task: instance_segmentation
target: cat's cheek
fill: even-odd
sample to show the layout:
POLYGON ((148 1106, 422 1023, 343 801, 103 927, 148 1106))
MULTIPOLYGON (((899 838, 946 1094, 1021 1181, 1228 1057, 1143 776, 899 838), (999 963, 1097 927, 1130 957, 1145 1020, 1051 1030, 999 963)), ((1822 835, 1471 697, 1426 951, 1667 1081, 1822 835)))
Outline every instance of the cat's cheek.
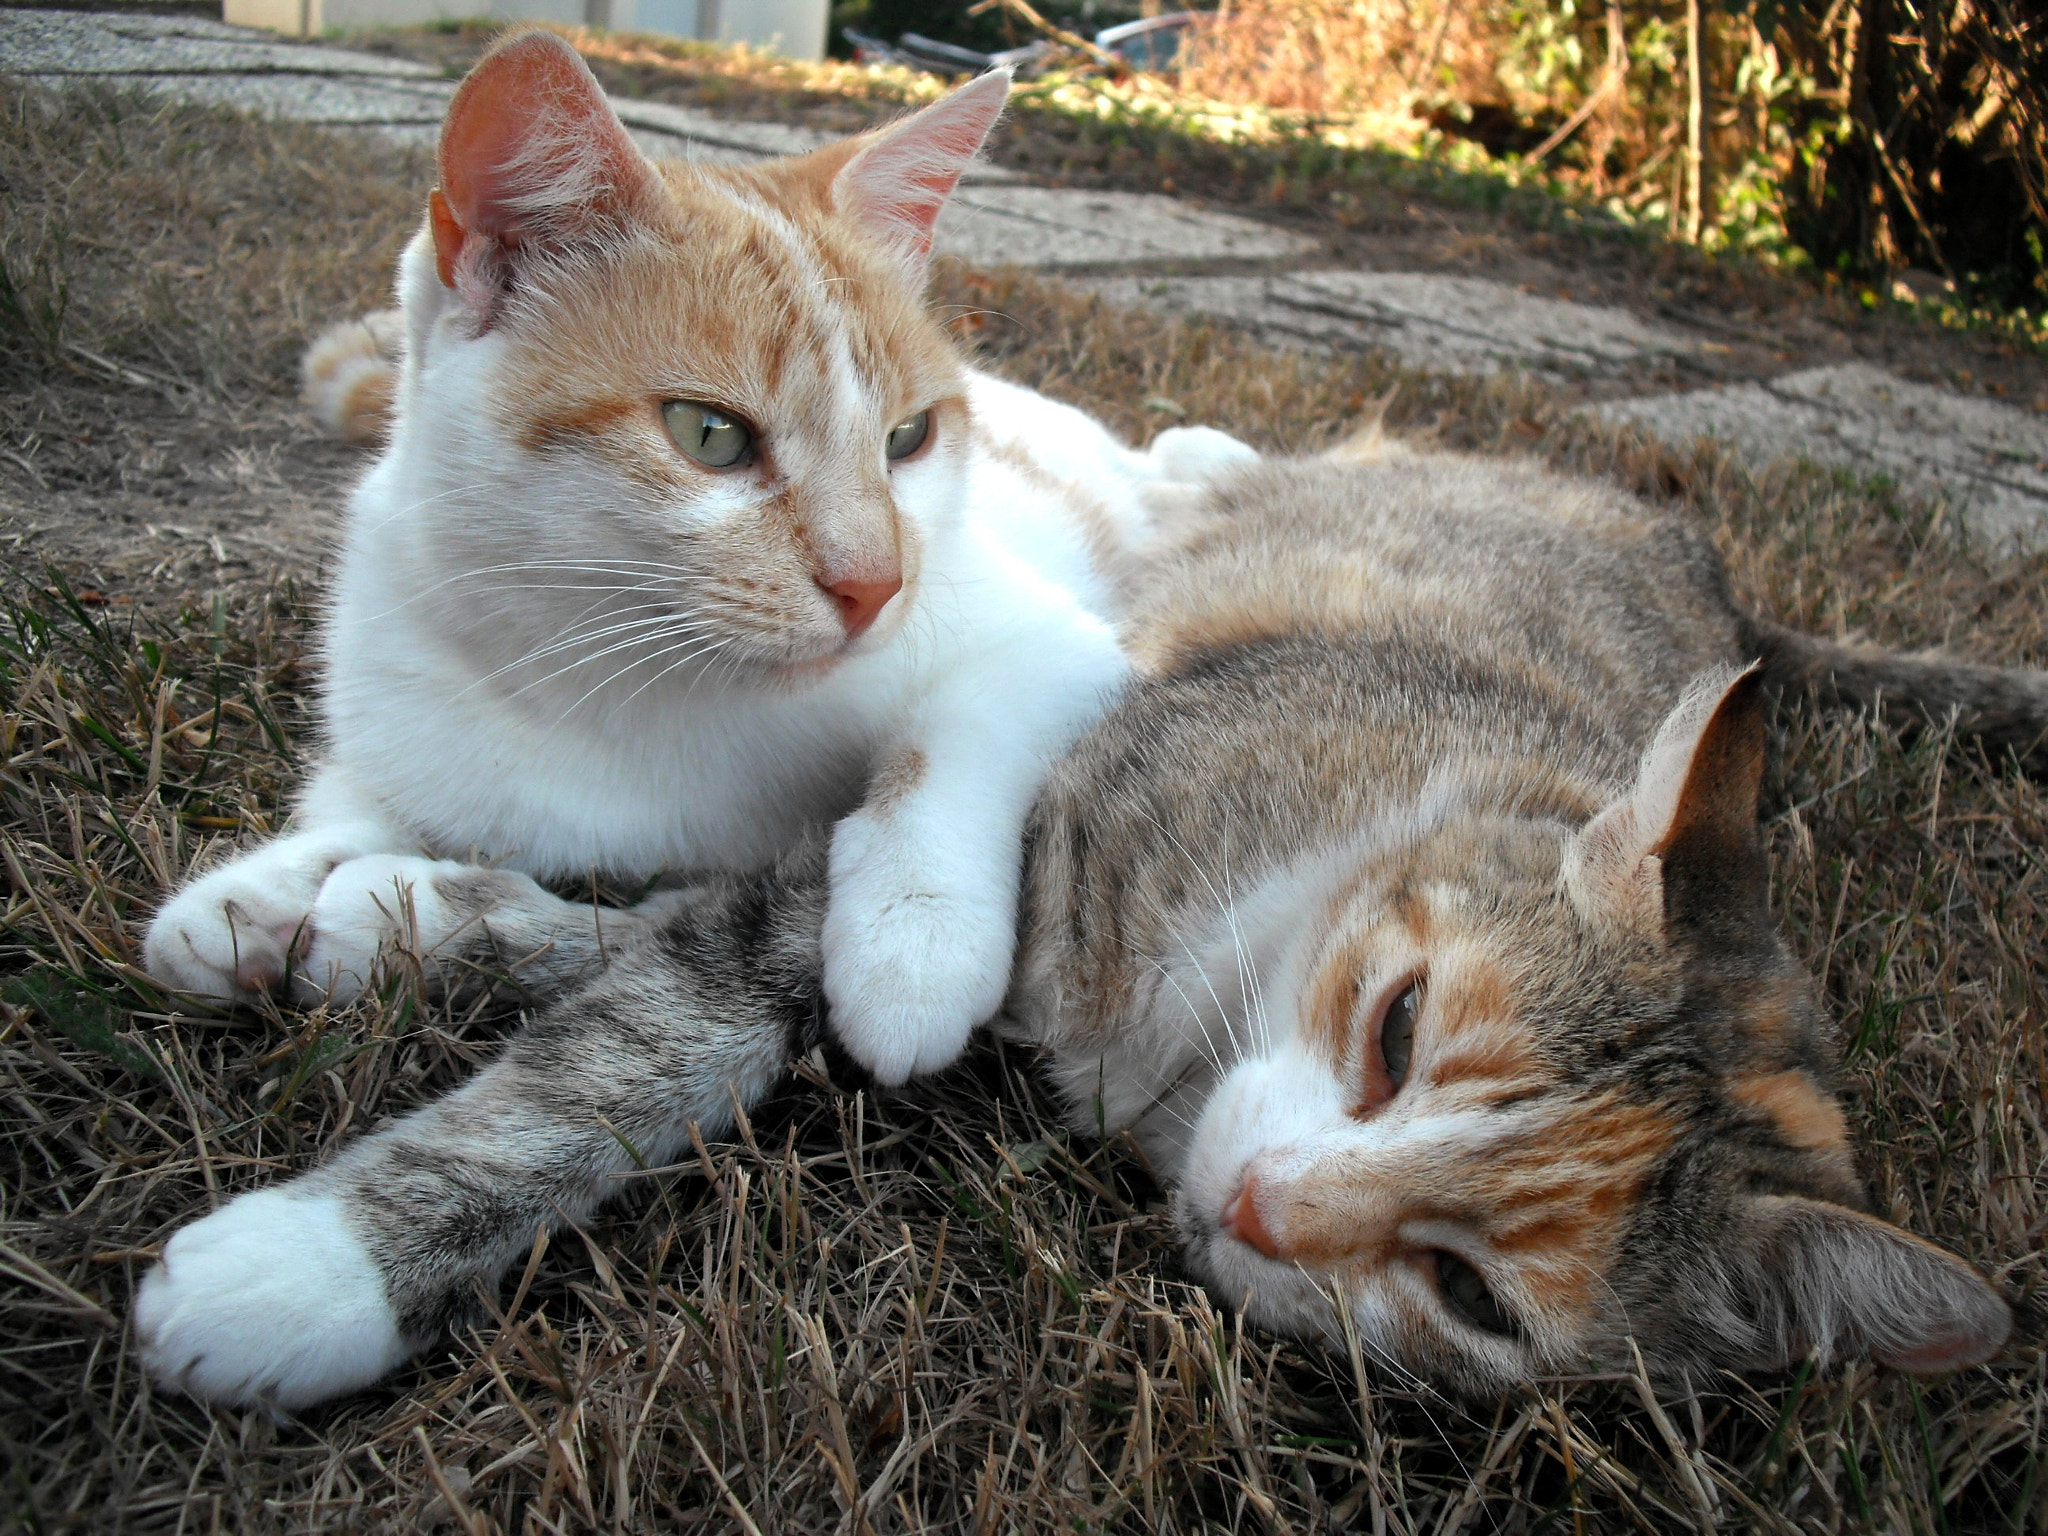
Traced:
POLYGON ((144 1367, 161 1387, 214 1403, 296 1409, 361 1388, 389 1373, 410 1355, 378 1267, 345 1219, 345 1207, 335 1196, 266 1189, 244 1195, 174 1235, 141 1285, 134 1306, 134 1325, 144 1367))

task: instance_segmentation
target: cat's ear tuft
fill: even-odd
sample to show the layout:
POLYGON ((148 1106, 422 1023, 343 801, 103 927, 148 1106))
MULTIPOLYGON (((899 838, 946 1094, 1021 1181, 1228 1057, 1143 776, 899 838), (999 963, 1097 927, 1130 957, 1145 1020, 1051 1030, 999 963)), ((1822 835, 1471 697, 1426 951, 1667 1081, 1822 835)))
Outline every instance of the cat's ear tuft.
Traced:
POLYGON ((1990 1284, 1963 1260, 1879 1218, 1830 1202, 1793 1196, 1755 1197, 1747 1217, 1757 1327, 1780 1365, 1807 1354, 1867 1356, 1911 1375, 1928 1375, 1964 1369, 1992 1358, 2003 1345, 2012 1328, 2011 1310, 1990 1284))
POLYGON ((914 274, 921 276, 931 251, 938 216, 1001 113, 1011 83, 1008 70, 994 70, 975 79, 904 121, 879 132, 854 154, 835 175, 832 186, 834 206, 868 230, 871 235, 902 252, 914 274))
POLYGON ((1587 916, 1655 929, 1709 925, 1735 930, 1753 930, 1766 914, 1768 876, 1757 819, 1765 743, 1761 668, 1720 668, 1697 679, 1671 711, 1641 759, 1635 784, 1578 832, 1567 851, 1563 874, 1568 894, 1587 916))
POLYGON ((633 143, 583 60, 564 40, 548 32, 527 31, 501 42, 483 57, 458 88, 445 121, 439 147, 440 186, 432 199, 430 219, 441 280, 458 291, 488 325, 511 271, 524 256, 563 253, 616 236, 658 195, 658 175, 633 143))

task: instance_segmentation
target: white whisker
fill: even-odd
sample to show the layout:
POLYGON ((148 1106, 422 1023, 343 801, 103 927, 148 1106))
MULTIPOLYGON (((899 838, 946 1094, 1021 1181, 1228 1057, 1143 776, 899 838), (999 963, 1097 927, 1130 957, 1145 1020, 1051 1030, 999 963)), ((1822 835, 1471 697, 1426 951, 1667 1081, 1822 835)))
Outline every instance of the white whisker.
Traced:
MULTIPOLYGON (((696 574, 688 567, 662 565, 654 562, 610 561, 566 559, 513 562, 476 568, 450 575, 366 620, 371 623, 385 618, 450 586, 482 576, 520 572, 602 575, 649 582, 661 574, 687 578, 696 574)), ((439 497, 415 504, 420 506, 439 497)))
POLYGON ((699 657, 705 658, 707 663, 716 657, 717 653, 734 642, 728 637, 716 641, 708 647, 699 647, 686 653, 660 670, 621 701, 617 707, 622 709, 650 687, 654 686, 678 668, 699 657))
MULTIPOLYGON (((687 660, 698 651, 724 645, 729 641, 704 641, 691 639, 669 649, 635 657, 586 690, 567 706, 558 717, 558 721, 565 720, 583 703, 637 666, 660 659, 678 649, 691 648, 682 659, 687 660)), ((613 650, 627 648, 622 645, 609 648, 613 650)), ((636 645, 642 642, 635 641, 628 644, 636 645)))
MULTIPOLYGON (((624 651, 640 648, 659 641, 664 636, 642 634, 614 642, 586 655, 579 656, 560 667, 528 682, 513 691, 512 697, 516 697, 574 671, 578 668, 624 651)), ((628 662, 621 671, 626 670, 657 653, 650 653, 628 662)), ((583 696, 602 688, 605 682, 600 682, 583 696)))
POLYGON ((676 632, 700 632, 710 626, 704 624, 676 625, 671 613, 664 612, 655 616, 622 621, 604 626, 569 631, 474 679, 454 696, 458 697, 500 676, 576 647, 597 644, 634 630, 661 630, 658 634, 642 635, 643 640, 661 640, 676 632))

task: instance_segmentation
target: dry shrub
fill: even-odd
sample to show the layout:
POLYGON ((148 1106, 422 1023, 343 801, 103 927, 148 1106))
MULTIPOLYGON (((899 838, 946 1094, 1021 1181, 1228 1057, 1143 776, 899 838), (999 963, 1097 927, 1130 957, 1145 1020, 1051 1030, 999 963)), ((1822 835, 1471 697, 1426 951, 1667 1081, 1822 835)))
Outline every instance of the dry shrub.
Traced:
MULTIPOLYGON (((1988 1531, 2048 1531, 2041 1240, 2048 1214, 2043 918, 2048 916, 2048 795, 1942 741, 1794 711, 1779 727, 1770 824, 1781 913, 1851 1037, 1852 1116, 1880 1206, 1985 1265, 2023 1304, 2021 1336, 1994 1365, 1924 1387, 1865 1366, 1765 1380, 1716 1379, 1660 1404, 1634 1379, 1540 1382, 1503 1403, 1450 1404, 1353 1360, 1243 1330, 1182 1276, 1158 1192, 1124 1150, 1068 1135, 1024 1054, 990 1045, 913 1091, 874 1094, 814 1062, 736 1138, 677 1168, 629 1178, 600 1221, 539 1246, 496 1299, 498 1321, 359 1396, 288 1423, 156 1397, 138 1376, 123 1328, 134 1283, 171 1230, 236 1191, 283 1176, 474 1069, 519 1010, 421 999, 402 983, 345 1009, 212 1014, 163 996, 133 968, 140 922, 181 869, 274 827, 307 733, 306 610, 281 597, 116 613, 32 566, 16 574, 0 607, 0 855, 7 873, 0 1036, 0 1513, 29 1531, 983 1532, 1988 1531)), ((1485 452, 1535 452, 1683 505, 1718 533, 1745 593, 1775 614, 1907 645, 1951 639, 1986 657, 2048 662, 2047 562, 1975 555, 1937 515, 1849 479, 1796 468, 1758 477, 1719 453, 1680 454, 1574 416, 1534 385, 1422 378, 1377 361, 1275 354, 1225 330, 1110 309, 1030 280, 941 269, 935 299, 1003 371, 1081 402, 1137 437, 1181 417, 1218 423, 1271 448, 1315 447, 1377 408, 1400 430, 1485 452)), ((406 201, 397 180, 277 207, 270 237, 316 242, 360 200, 406 201)), ((279 290, 254 290, 242 336, 283 335, 294 321, 279 290)), ((222 174, 281 130, 217 118, 222 174)), ((261 350, 229 360, 260 375, 261 350)))
POLYGON ((1185 51, 1177 83, 1198 95, 1314 114, 1389 111, 1424 99, 1496 100, 1500 91, 1493 74, 1505 21, 1490 8, 1463 5, 1454 0, 1243 0, 1218 10, 1216 24, 1196 30, 1185 51))
POLYGON ((1179 80, 1183 88, 1222 100, 1318 114, 1417 115, 1500 156, 1535 154, 1566 183, 1697 244, 1759 248, 1861 276, 1917 267, 1936 271, 1966 297, 2039 310, 2048 300, 2048 27, 2034 8, 2004 0, 1936 0, 1912 6, 1885 0, 1607 0, 1605 6, 1570 0, 1236 0, 1196 34, 1179 80))
POLYGON ((1891 8, 1885 0, 1861 0, 1842 8, 1810 2, 1788 10, 1772 35, 1793 66, 1810 74, 1813 88, 1788 116, 1794 142, 1807 135, 1789 187, 1793 233, 1824 263, 1846 255, 1868 268, 1919 266, 2016 304, 2048 309, 2048 20, 2038 6, 2007 0, 1940 0, 1891 8))

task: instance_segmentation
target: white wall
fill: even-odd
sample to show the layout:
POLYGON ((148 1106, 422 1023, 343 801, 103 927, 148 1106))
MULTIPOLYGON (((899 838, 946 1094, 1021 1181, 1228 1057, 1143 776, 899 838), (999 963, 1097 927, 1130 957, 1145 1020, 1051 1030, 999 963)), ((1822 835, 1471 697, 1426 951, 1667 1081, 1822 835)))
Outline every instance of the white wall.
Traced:
POLYGON ((294 35, 312 36, 330 29, 369 25, 405 25, 464 18, 545 20, 567 25, 588 25, 620 31, 642 31, 775 49, 789 58, 823 58, 830 0, 224 0, 225 19, 231 23, 269 28, 294 35))

